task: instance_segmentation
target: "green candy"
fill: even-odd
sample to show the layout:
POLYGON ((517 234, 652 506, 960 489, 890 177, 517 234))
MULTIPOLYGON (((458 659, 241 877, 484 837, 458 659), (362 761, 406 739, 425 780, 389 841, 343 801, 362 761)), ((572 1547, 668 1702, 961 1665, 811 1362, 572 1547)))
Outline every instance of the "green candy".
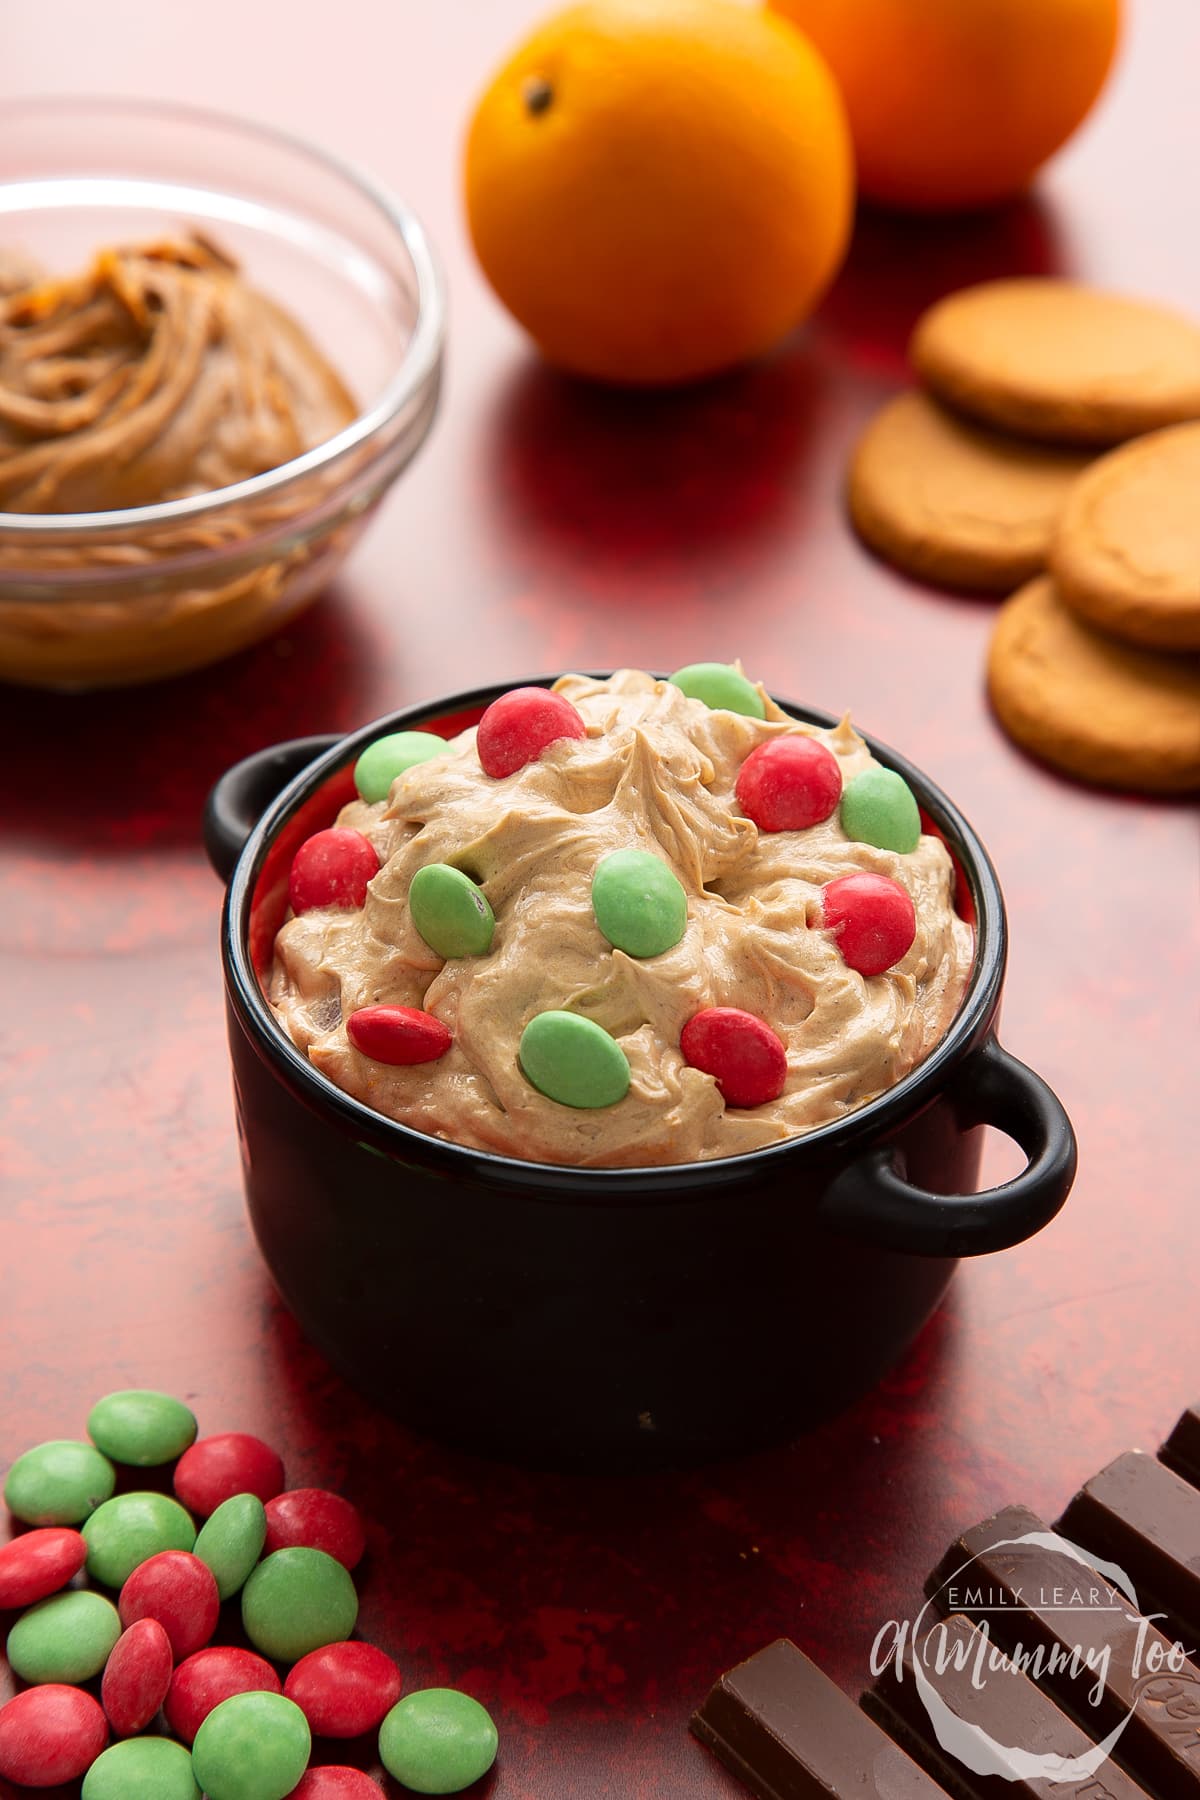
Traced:
POLYGON ((198 1428, 195 1416, 183 1403, 166 1394, 148 1390, 127 1390, 109 1394, 94 1405, 88 1417, 87 1430, 94 1443, 107 1456, 117 1462, 138 1467, 160 1466, 179 1457, 195 1440, 198 1428))
POLYGON ((123 1630, 116 1607, 103 1596, 86 1590, 69 1590, 38 1603, 27 1610, 10 1631, 5 1652, 14 1673, 31 1684, 55 1683, 78 1684, 99 1674, 123 1630))
POLYGON ((370 803, 387 799, 394 779, 411 767, 446 753, 448 746, 444 739, 434 734, 421 731, 402 731, 382 737, 371 744, 359 757, 354 767, 354 781, 361 799, 370 803))
POLYGON ((848 838, 902 854, 916 850, 921 834, 921 824, 917 803, 908 785, 900 775, 886 768, 874 766, 853 777, 845 786, 840 807, 840 822, 848 838))
POLYGON ((690 697, 701 701, 711 709, 725 710, 759 719, 765 718, 765 707, 761 695, 751 682, 729 664, 706 662, 685 666, 670 677, 669 681, 690 697))
POLYGON ((265 1541, 267 1528, 265 1510, 257 1496, 246 1493, 234 1496, 220 1504, 201 1527, 194 1546, 194 1554, 210 1569, 216 1580, 220 1599, 226 1601, 242 1588, 260 1557, 265 1541))
POLYGON ((114 1493, 115 1471, 109 1460, 90 1444, 77 1441, 54 1440, 28 1450, 14 1462, 5 1482, 4 1498, 10 1512, 21 1521, 36 1526, 74 1525, 85 1519, 114 1493))
POLYGON ((654 957, 674 947, 684 935, 687 922, 687 898, 684 888, 665 862, 651 853, 637 850, 617 850, 601 860, 593 877, 591 895, 594 914, 601 933, 613 946, 636 958, 654 957))
POLYGON ((308 1764, 312 1738, 306 1718, 298 1706, 282 1695, 263 1692, 249 1692, 233 1696, 216 1706, 201 1723, 192 1748, 193 1773, 208 1800, 283 1800, 298 1784, 308 1764))
POLYGON ((448 864, 431 864, 423 867, 413 876, 409 890, 409 908, 414 925, 422 938, 435 953, 447 959, 488 953, 496 926, 493 911, 481 888, 463 872, 448 864))
POLYGON ((551 1010, 535 1016, 524 1029, 519 1048, 520 1066, 532 1085, 549 1098, 561 1104, 583 1109, 596 1109, 615 1104, 625 1097, 630 1083, 630 1066, 619 1044, 599 1024, 573 1013, 551 1010))
POLYGON ((357 1620, 358 1600, 353 1581, 343 1565, 322 1551, 296 1546, 274 1552, 255 1568, 242 1591, 242 1623, 255 1648, 274 1661, 293 1663, 317 1648, 349 1638, 357 1620))
POLYGON ((82 1785, 81 1800, 197 1800, 200 1792, 192 1771, 192 1757, 182 1745, 167 1738, 139 1737, 116 1743, 103 1752, 88 1770, 82 1785))
POLYGON ((415 1691, 398 1702, 386 1716, 380 1728, 379 1753, 385 1768, 404 1786, 419 1793, 437 1795, 457 1793, 482 1777, 492 1766, 498 1749, 498 1730, 486 1709, 478 1701, 455 1689, 433 1688, 415 1691))
POLYGON ((109 1499, 94 1512, 81 1529, 88 1546, 86 1570, 93 1579, 110 1588, 120 1588, 135 1568, 155 1554, 169 1550, 193 1551, 196 1533, 192 1518, 176 1500, 154 1492, 134 1492, 109 1499))

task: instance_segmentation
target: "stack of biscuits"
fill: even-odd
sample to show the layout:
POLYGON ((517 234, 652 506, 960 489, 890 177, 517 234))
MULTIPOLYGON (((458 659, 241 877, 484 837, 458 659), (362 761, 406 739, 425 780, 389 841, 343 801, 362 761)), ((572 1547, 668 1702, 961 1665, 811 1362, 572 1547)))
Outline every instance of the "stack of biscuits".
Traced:
POLYGON ((1200 326, 1166 309, 1056 279, 1030 278, 990 282, 939 301, 917 324, 910 355, 922 387, 896 395, 869 426, 854 453, 849 482, 850 511, 858 533, 876 552, 911 576, 954 589, 1011 596, 998 615, 987 666, 991 699, 1002 726, 1027 750, 1070 774, 1112 787, 1170 794, 1200 787, 1200 326))

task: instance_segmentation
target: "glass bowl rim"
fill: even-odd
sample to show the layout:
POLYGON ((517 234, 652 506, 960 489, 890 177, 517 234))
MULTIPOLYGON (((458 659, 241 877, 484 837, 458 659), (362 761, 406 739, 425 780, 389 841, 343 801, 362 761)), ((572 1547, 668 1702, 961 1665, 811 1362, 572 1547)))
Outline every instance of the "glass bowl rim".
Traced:
POLYGON ((0 127, 23 114, 42 116, 83 108, 125 116, 190 122, 261 140, 318 164, 358 191, 392 227, 411 261, 416 283, 416 317, 401 359, 376 402, 331 438, 281 465, 230 486, 185 498, 130 508, 81 513, 31 514, 0 511, 0 532, 31 541, 47 536, 77 538, 208 519, 296 484, 378 437, 437 374, 443 350, 446 307, 445 284, 439 261, 419 220, 387 186, 359 164, 287 129, 213 108, 182 103, 89 94, 53 94, 0 102, 0 127))

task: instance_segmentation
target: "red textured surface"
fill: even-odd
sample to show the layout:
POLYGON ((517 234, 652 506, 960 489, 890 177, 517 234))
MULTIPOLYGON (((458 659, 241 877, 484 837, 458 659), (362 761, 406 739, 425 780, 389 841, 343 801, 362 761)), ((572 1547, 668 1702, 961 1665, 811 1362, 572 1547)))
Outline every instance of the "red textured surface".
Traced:
POLYGON ((768 365, 691 394, 632 400, 570 386, 539 368, 475 277, 461 231, 453 159, 469 95, 536 6, 513 0, 429 9, 347 0, 317 30, 241 0, 210 0, 181 57, 174 9, 65 0, 25 12, 5 55, 6 89, 128 90, 219 103, 308 131, 378 169, 424 216, 447 261, 453 301, 444 415, 334 595, 283 637, 214 672, 125 699, 3 695, 0 818, 0 1141, 5 1215, 0 1263, 0 1464, 36 1438, 77 1432, 99 1391, 144 1382, 186 1396, 208 1432, 242 1427, 280 1445, 292 1483, 340 1488, 362 1510, 368 1533, 361 1628, 399 1660, 407 1688, 461 1683, 496 1710, 503 1746, 488 1800, 708 1800, 740 1791, 686 1734, 686 1716, 718 1669, 786 1631, 850 1690, 863 1684, 875 1626, 909 1601, 952 1533, 1013 1498, 1055 1517, 1078 1481, 1130 1444, 1153 1446, 1197 1388, 1196 832, 1191 810, 1083 792, 1025 762, 989 721, 979 679, 991 608, 910 587, 858 550, 838 510, 842 468, 856 430, 901 378, 904 338, 920 305, 970 278, 1056 267, 1200 308, 1192 177, 1200 142, 1192 85, 1200 38, 1193 0, 1138 5, 1128 52, 1105 106, 1028 206, 951 229, 864 222, 849 268, 813 326, 768 365), (343 727, 437 692, 562 665, 665 664, 736 654, 783 693, 856 714, 923 764, 961 803, 994 850, 1014 931, 1004 1036, 1061 1091, 1081 1134, 1081 1176, 1066 1214, 1028 1247, 964 1269, 945 1308, 902 1369, 850 1414, 796 1447, 703 1473, 628 1484, 543 1479, 446 1454, 357 1401, 303 1342, 266 1280, 243 1215, 223 1038, 216 935, 220 895, 196 844, 199 808, 212 777, 246 751, 281 737, 343 727))

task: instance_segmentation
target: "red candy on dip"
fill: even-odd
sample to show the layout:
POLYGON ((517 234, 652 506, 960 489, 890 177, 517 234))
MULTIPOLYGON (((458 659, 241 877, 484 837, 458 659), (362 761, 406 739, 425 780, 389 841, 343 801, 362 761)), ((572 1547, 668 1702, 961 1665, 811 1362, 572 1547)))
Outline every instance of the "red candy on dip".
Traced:
POLYGON ((214 1708, 229 1697, 248 1692, 267 1692, 278 1694, 282 1691, 278 1676, 269 1662, 251 1651, 231 1646, 214 1646, 199 1651, 175 1668, 165 1702, 165 1715, 172 1732, 190 1747, 203 1721, 214 1708))
POLYGON ((344 1641, 316 1649, 297 1661, 285 1681, 284 1694, 301 1708, 314 1735, 342 1739, 358 1737, 376 1729, 401 1696, 402 1678, 394 1661, 374 1645, 359 1641, 344 1641))
POLYGON ((289 902, 297 915, 318 907, 335 906, 349 910, 360 908, 365 902, 368 884, 380 867, 378 855, 367 838, 355 830, 344 828, 331 828, 317 833, 303 842, 293 860, 289 876, 289 902))
POLYGON ((30 1531, 0 1547, 0 1611, 25 1607, 55 1593, 69 1582, 86 1561, 87 1545, 80 1532, 69 1528, 47 1527, 30 1531))
POLYGON ((255 1494, 264 1504, 284 1490, 285 1481, 283 1461, 269 1446, 250 1434, 231 1432, 211 1436, 197 1441, 183 1454, 175 1470, 174 1485, 176 1496, 190 1511, 206 1518, 224 1501, 242 1493, 255 1494))
POLYGON ((108 1725, 99 1703, 79 1688, 57 1684, 46 1684, 27 1689, 0 1708, 0 1777, 24 1787, 45 1788, 79 1779, 102 1752, 108 1740, 108 1725))
POLYGON ((451 1031, 434 1016, 417 1008, 380 1005, 360 1009, 346 1019, 346 1028, 351 1044, 364 1055, 382 1063, 395 1066, 413 1065, 437 1060, 448 1050, 453 1040, 451 1031))
POLYGON ((284 1492, 266 1505, 267 1534, 263 1554, 268 1555, 279 1549, 301 1547, 323 1551, 351 1571, 361 1559, 365 1548, 364 1530, 357 1509, 340 1495, 326 1490, 308 1488, 284 1492))
POLYGON ((903 959, 912 945, 916 934, 916 917, 912 898, 902 885, 888 877, 861 872, 829 882, 822 891, 823 924, 834 936, 846 965, 867 977, 881 974, 903 959))
POLYGON ((587 729, 578 710, 562 696, 541 688, 526 687, 513 690, 502 696, 487 708, 477 727, 476 746, 481 766, 489 777, 498 778, 510 775, 536 759, 554 742, 564 739, 584 739, 587 729))
POLYGON ((765 833, 806 829, 831 817, 841 798, 843 781, 836 756, 815 738, 791 735, 775 738, 754 749, 741 765, 734 792, 743 812, 765 833))
POLYGON ((153 1618, 162 1625, 170 1641, 174 1659, 180 1662, 208 1643, 217 1627, 220 1604, 216 1579, 208 1566, 192 1553, 181 1551, 165 1551, 152 1556, 131 1572, 120 1591, 118 1609, 122 1624, 127 1627, 142 1619, 153 1618))
POLYGON ((101 1690, 102 1704, 117 1737, 130 1737, 142 1732, 162 1706, 171 1683, 174 1661, 171 1642, 163 1626, 155 1619, 147 1617, 136 1621, 124 1632, 111 1652, 103 1674, 101 1690))
POLYGON ((756 1016, 736 1008, 709 1007, 695 1014, 682 1029, 680 1046, 687 1064, 713 1076, 728 1107, 753 1107, 774 1100, 782 1093, 788 1075, 785 1045, 767 1023, 756 1016))

